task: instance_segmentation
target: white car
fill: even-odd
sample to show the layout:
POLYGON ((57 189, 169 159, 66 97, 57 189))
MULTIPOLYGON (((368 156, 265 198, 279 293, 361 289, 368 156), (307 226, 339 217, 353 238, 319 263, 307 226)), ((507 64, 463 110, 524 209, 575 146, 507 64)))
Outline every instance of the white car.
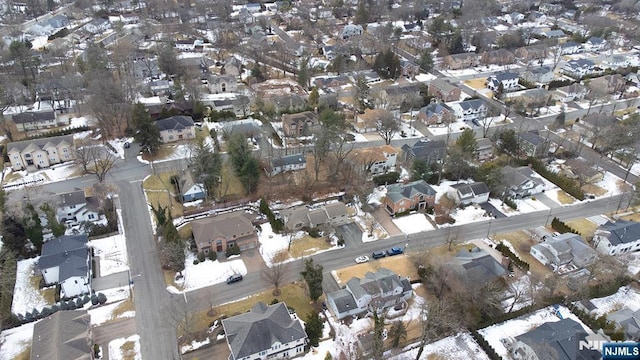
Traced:
POLYGON ((368 262, 369 260, 370 259, 366 256, 360 256, 355 259, 355 262, 359 264, 368 262))

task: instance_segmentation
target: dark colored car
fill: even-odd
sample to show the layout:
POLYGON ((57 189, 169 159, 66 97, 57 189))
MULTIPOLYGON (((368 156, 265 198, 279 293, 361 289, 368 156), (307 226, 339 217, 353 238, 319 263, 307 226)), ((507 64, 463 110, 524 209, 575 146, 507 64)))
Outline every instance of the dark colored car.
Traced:
POLYGON ((129 149, 131 145, 129 142, 125 142, 124 145, 124 147, 125 149, 129 149))
POLYGON ((243 280, 243 276, 240 274, 234 274, 227 278, 227 281, 226 279, 227 284, 231 284, 243 280))
POLYGON ((400 247, 393 247, 388 250, 387 251, 387 255, 390 256, 398 255, 403 253, 403 249, 400 247))
POLYGON ((384 258, 386 255, 384 251, 376 251, 372 253, 372 258, 375 259, 384 258))

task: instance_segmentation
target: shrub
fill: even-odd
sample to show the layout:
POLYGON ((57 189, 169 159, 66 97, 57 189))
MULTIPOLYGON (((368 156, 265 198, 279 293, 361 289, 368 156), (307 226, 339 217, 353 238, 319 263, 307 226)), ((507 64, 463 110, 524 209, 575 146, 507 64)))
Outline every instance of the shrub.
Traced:
POLYGON ((579 232, 575 229, 567 225, 556 217, 554 217, 551 223, 552 228, 558 232, 561 233, 572 233, 579 234, 579 232))
POLYGON ((204 262, 206 258, 204 252, 199 252, 197 255, 197 260, 200 262, 204 262))
POLYGON ((201 262, 197 259, 194 259, 193 261, 193 265, 197 265, 201 262))
POLYGON ((520 259, 517 255, 513 253, 509 247, 503 244, 503 242, 501 242, 496 245, 496 250, 500 251, 504 256, 508 257, 513 264, 522 270, 522 271, 527 272, 529 271, 530 265, 526 262, 520 259))
MULTIPOLYGON (((98 305, 99 301, 98 302, 98 298, 96 294, 92 294, 91 298, 91 302, 93 306, 98 305)), ((61 307, 62 309, 62 305, 61 303, 61 307)))
POLYGON ((107 301, 107 297, 102 293, 98 293, 97 298, 98 298, 98 302, 102 305, 104 305, 107 301))
POLYGON ((212 261, 215 261, 217 258, 217 253, 214 251, 209 251, 208 255, 208 259, 212 261))
POLYGON ((572 196, 581 201, 585 199, 584 193, 580 187, 579 183, 572 179, 557 173, 553 172, 546 168, 543 162, 536 158, 531 157, 522 161, 520 165, 530 165, 536 172, 550 181, 572 196))
POLYGON ((240 253, 240 248, 237 246, 229 246, 226 251, 226 256, 229 257, 235 255, 239 255, 240 253))
POLYGON ((308 232, 309 236, 311 236, 313 238, 318 238, 322 235, 320 235, 320 230, 317 228, 311 228, 308 232))
POLYGON ((378 186, 396 183, 400 177, 400 173, 393 171, 395 172, 391 172, 373 177, 373 182, 378 186))
POLYGON ((508 206, 514 210, 517 210, 517 204, 513 199, 509 197, 505 197, 503 200, 504 203, 508 206))
POLYGON ((472 336, 478 344, 485 352, 491 360, 502 360, 502 357, 499 356, 495 350, 478 332, 474 330, 471 333, 472 336))
POLYGON ((96 344, 93 345, 94 358, 99 358, 100 354, 100 345, 96 343, 96 344))

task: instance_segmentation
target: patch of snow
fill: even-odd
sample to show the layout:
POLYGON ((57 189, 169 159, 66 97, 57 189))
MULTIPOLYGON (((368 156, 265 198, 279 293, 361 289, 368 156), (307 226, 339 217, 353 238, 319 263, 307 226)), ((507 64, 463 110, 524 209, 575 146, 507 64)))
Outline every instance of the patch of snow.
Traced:
POLYGON ((210 343, 210 339, 209 338, 205 338, 204 340, 199 342, 199 341, 194 340, 189 344, 185 345, 181 347, 181 353, 184 354, 191 351, 198 349, 210 343))
POLYGON ((415 78, 417 81, 422 82, 426 82, 431 81, 437 78, 438 77, 434 75, 429 73, 421 73, 417 75, 416 74, 415 78))
POLYGON ((421 232, 426 231, 434 230, 434 228, 430 222, 429 222, 424 214, 418 213, 419 214, 414 214, 392 219, 392 221, 403 233, 408 234, 412 234, 421 232))
MULTIPOLYGON (((458 334, 450 336, 425 346, 420 359, 440 358, 445 359, 464 359, 485 360, 489 359, 488 355, 484 352, 469 333, 458 333, 458 334)), ((390 357, 389 360, 402 360, 415 359, 419 350, 417 346, 413 349, 396 356, 390 357)))
POLYGON ((107 302, 110 303, 127 299, 130 295, 130 289, 128 283, 123 286, 117 287, 109 289, 98 291, 98 293, 103 293, 107 298, 107 302))
POLYGON ((626 306, 633 311, 636 311, 640 309, 640 291, 634 288, 627 286, 623 286, 614 294, 606 297, 591 299, 591 303, 596 307, 592 312, 595 316, 599 316, 619 310, 626 306))
POLYGON ((30 312, 34 309, 40 310, 48 304, 38 289, 33 286, 30 281, 30 277, 35 275, 36 265, 39 259, 39 257, 28 259, 17 261, 16 282, 14 288, 14 292, 12 306, 12 314, 25 314, 26 312, 30 312))
MULTIPOLYGON (((92 240, 88 243, 90 247, 94 248, 94 255, 100 258, 99 264, 100 268, 99 273, 101 277, 120 272, 129 270, 127 255, 126 239, 124 234, 118 234, 112 236, 100 239, 92 240)), ((118 209, 119 223, 122 224, 120 209, 118 209)))
POLYGON ((26 349, 31 346, 31 342, 33 335, 33 329, 37 321, 36 321, 3 331, 0 335, 2 342, 0 348, 0 360, 14 360, 18 355, 26 349))
POLYGON ((608 191, 603 195, 598 197, 602 197, 616 195, 623 193, 619 186, 619 183, 622 183, 622 179, 614 175, 609 172, 605 172, 603 180, 599 181, 596 185, 608 191))
POLYGON ((216 261, 206 260, 193 266, 193 262, 196 258, 196 255, 189 253, 185 261, 185 269, 182 273, 184 277, 183 283, 183 287, 185 291, 193 290, 224 282, 230 276, 234 274, 238 274, 247 275, 247 268, 242 260, 236 260, 221 262, 217 260, 216 261))
POLYGON ((450 215, 455 221, 454 225, 459 225, 474 222, 487 220, 490 218, 486 211, 478 205, 470 205, 462 209, 456 208, 450 215))
MULTIPOLYGON (((154 163, 158 163, 163 162, 189 158, 191 155, 191 145, 180 144, 178 145, 169 145, 169 147, 173 148, 173 152, 166 157, 161 159, 154 160, 154 163)), ((140 156, 137 157, 140 158, 140 156)))
POLYGON ((367 201, 368 204, 379 205, 377 206, 382 205, 382 199, 386 196, 387 190, 385 186, 379 186, 374 188, 370 195, 368 196, 367 201))
POLYGON ((135 311, 127 311, 121 314, 115 318, 113 313, 116 308, 121 305, 125 301, 119 301, 114 303, 113 303, 94 308, 88 310, 90 317, 91 325, 96 326, 100 325, 112 320, 123 318, 128 318, 135 317, 135 311))
MULTIPOLYGON (((32 172, 28 172, 24 170, 13 172, 21 176, 17 180, 3 184, 3 188, 7 190, 11 190, 34 184, 42 185, 44 184, 66 180, 77 177, 76 173, 78 168, 73 163, 67 162, 68 163, 58 164, 45 169, 32 172)), ((12 172, 10 168, 5 168, 5 177, 12 172)))
MULTIPOLYGON (((289 244, 289 235, 277 234, 273 232, 271 225, 272 224, 266 223, 261 225, 261 230, 258 234, 258 239, 261 245, 260 248, 260 252, 267 266, 271 266, 271 258, 276 254, 288 248, 289 244)), ((291 237, 291 241, 303 237, 306 233, 299 231, 291 237)))
POLYGON ((131 336, 127 338, 121 338, 113 340, 109 343, 109 354, 110 360, 122 360, 126 359, 133 360, 142 360, 140 348, 140 336, 136 334, 131 336), (134 342, 133 353, 123 354, 121 347, 128 342, 134 342))

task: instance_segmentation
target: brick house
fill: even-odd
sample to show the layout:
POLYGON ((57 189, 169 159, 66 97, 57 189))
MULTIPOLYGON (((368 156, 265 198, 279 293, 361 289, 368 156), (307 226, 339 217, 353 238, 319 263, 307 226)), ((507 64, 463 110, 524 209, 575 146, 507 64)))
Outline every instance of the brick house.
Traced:
POLYGON ((392 184, 387 186, 387 193, 383 202, 385 209, 389 214, 393 215, 413 210, 423 210, 430 206, 434 206, 436 192, 432 187, 423 180, 419 180, 403 184, 392 184))
POLYGON ((319 125, 318 117, 316 113, 309 111, 292 114, 282 114, 282 128, 285 136, 292 137, 307 136, 311 134, 313 130, 317 128, 319 125))
POLYGON ((417 118, 422 122, 427 125, 446 124, 451 122, 455 120, 455 115, 453 111, 450 107, 443 103, 433 102, 419 110, 417 118))
POLYGON ((428 95, 437 97, 445 102, 456 101, 460 98, 461 93, 461 89, 453 85, 447 81, 442 79, 434 79, 428 86, 428 95))
POLYGON ((454 70, 462 69, 477 66, 479 62, 479 58, 476 53, 470 52, 472 53, 465 53, 449 55, 445 56, 442 63, 444 68, 454 70))
POLYGON ((229 213, 191 221, 192 227, 193 235, 198 251, 207 254, 211 251, 221 252, 226 250, 231 247, 237 246, 242 250, 254 248, 258 246, 258 238, 254 227, 249 217, 242 210, 229 213))

